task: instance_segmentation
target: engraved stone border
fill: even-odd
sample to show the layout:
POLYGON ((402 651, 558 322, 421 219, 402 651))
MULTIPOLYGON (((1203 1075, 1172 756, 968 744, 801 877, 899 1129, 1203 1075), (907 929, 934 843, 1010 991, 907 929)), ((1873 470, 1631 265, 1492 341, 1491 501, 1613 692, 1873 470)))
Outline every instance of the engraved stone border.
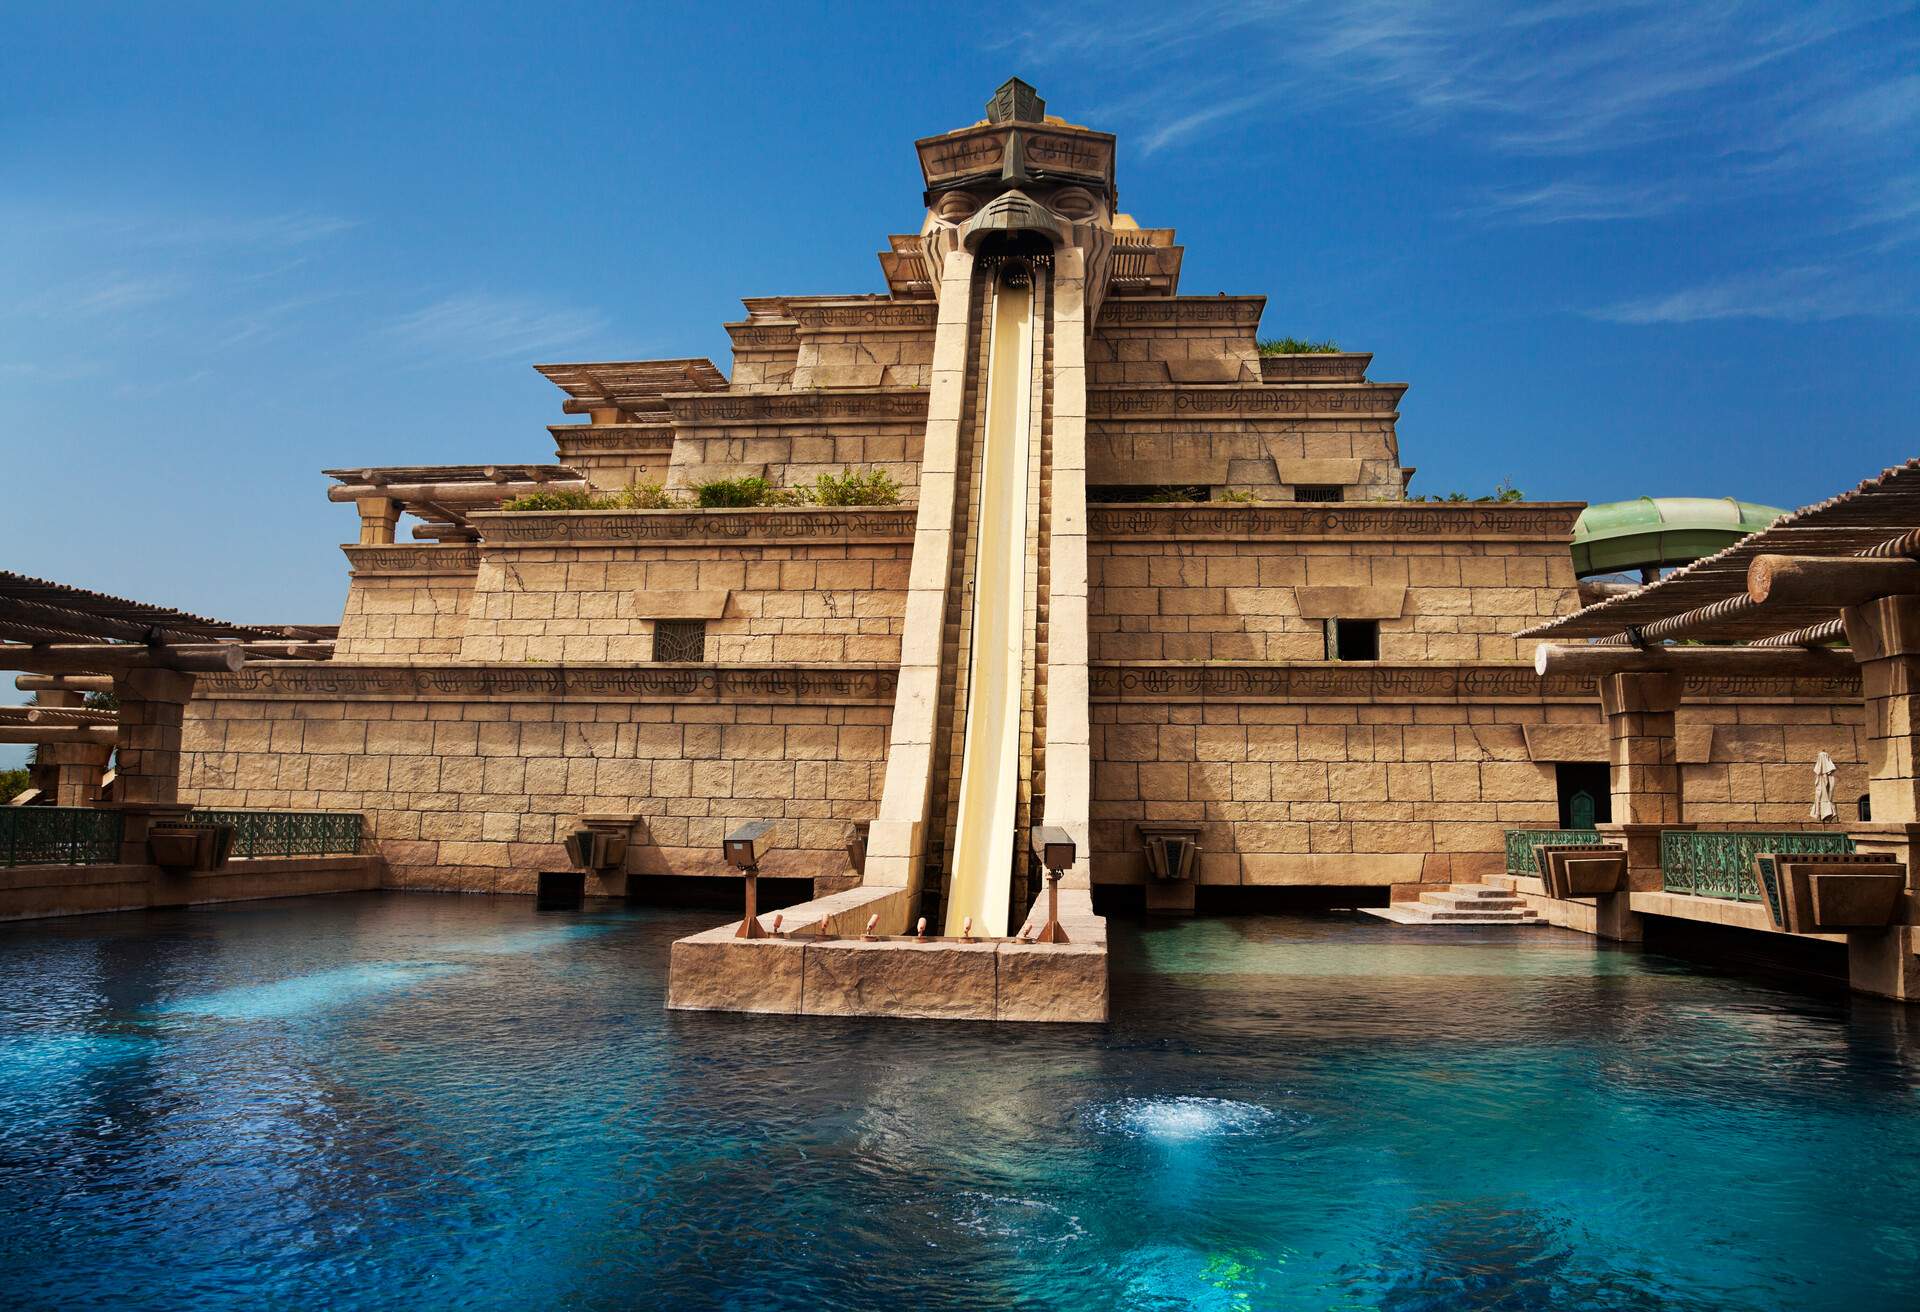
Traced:
POLYGON ((348 544, 341 547, 349 559, 351 573, 355 576, 438 576, 459 577, 476 573, 480 563, 480 551, 474 546, 421 545, 417 546, 357 545, 348 544))
POLYGON ((1366 383, 1362 384, 1230 385, 1211 387, 1156 386, 1088 388, 1088 418, 1112 421, 1147 418, 1233 418, 1237 417, 1326 418, 1383 418, 1397 415, 1399 402, 1409 385, 1402 383, 1366 383))
POLYGON ((475 512, 470 517, 489 546, 523 546, 660 543, 759 545, 820 542, 868 543, 911 542, 915 533, 916 507, 898 507, 794 510, 775 508, 728 510, 475 512))
POLYGON ((805 422, 847 425, 870 424, 925 424, 929 398, 925 388, 881 391, 803 391, 776 393, 682 393, 666 397, 675 423, 708 427, 736 424, 768 425, 805 422))
POLYGON ((440 701, 453 700, 769 703, 892 705, 898 683, 894 667, 847 665, 534 665, 381 665, 333 662, 251 662, 239 673, 199 676, 195 695, 217 700, 440 701))
MULTIPOLYGON (((1090 700, 1105 702, 1166 701, 1346 701, 1367 702, 1507 700, 1529 702, 1548 700, 1593 701, 1598 694, 1589 676, 1536 676, 1528 665, 1391 666, 1319 664, 1174 664, 1100 662, 1090 665, 1090 700)), ((1860 686, 1857 678, 1755 678, 1720 676, 1689 676, 1684 690, 1687 700, 1736 699, 1838 701, 1858 699, 1860 686)))
POLYGON ((1344 503, 1324 506, 1243 504, 1201 505, 1152 505, 1088 508, 1089 536, 1096 540, 1242 540, 1325 538, 1352 540, 1392 538, 1567 541, 1583 503, 1545 503, 1495 504, 1344 503))

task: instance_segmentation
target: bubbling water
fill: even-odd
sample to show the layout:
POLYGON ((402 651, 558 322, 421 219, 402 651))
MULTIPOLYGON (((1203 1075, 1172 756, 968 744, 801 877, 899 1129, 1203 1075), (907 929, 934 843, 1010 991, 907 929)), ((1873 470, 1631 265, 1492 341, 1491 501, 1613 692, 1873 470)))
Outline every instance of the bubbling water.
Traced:
POLYGON ((1222 1137, 1256 1134, 1271 1127, 1281 1119, 1274 1110, 1249 1102, 1201 1096, 1176 1096, 1157 1098, 1129 1098, 1096 1105, 1088 1114, 1089 1121, 1096 1130, 1160 1142, 1187 1142, 1222 1137))

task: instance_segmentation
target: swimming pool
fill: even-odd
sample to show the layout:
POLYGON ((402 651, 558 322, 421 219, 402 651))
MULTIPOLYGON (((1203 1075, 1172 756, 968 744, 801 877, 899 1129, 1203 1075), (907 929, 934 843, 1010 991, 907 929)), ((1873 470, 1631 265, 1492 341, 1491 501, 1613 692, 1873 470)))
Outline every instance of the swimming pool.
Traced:
POLYGON ((1421 930, 1341 917, 1216 920, 1114 929, 1114 1022, 1106 1028, 752 1018, 663 1012, 667 944, 714 914, 633 910, 538 915, 524 899, 373 894, 32 923, 0 929, 0 1297, 12 1308, 882 1307, 1866 1309, 1910 1306, 1920 1261, 1920 1064, 1903 1010, 1873 1001, 1803 996, 1554 930, 1421 930))

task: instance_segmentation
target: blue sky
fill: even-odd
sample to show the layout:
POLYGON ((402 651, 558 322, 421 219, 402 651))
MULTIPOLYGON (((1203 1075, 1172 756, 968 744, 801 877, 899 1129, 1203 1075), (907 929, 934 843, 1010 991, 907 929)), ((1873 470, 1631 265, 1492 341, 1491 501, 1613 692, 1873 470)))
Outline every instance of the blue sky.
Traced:
POLYGON ((729 367, 723 331, 741 295, 881 290, 875 250, 920 219, 912 138, 971 122, 998 81, 1019 73, 1069 119, 1119 133, 1122 206, 1148 225, 1176 225, 1187 248, 1184 291, 1266 292, 1266 333, 1326 336, 1375 353, 1374 377, 1410 382, 1400 433, 1417 491, 1486 490, 1508 478, 1536 498, 1603 500, 1644 493, 1729 495, 1794 506, 1916 453, 1913 388, 1920 351, 1920 13, 1912 4, 1296 4, 908 6, 379 5, 9 4, 0 47, 0 437, 15 485, 0 531, 5 566, 244 621, 337 621, 353 512, 324 501, 324 466, 548 459, 561 395, 528 367, 535 361, 706 354, 729 367))

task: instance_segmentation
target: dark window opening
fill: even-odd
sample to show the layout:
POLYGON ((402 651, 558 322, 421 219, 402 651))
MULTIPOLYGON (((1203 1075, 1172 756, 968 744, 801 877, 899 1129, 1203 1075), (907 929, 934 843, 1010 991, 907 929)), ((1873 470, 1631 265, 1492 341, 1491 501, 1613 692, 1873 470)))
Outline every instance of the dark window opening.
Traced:
POLYGON ((654 633, 653 656, 654 661, 679 662, 702 662, 706 660, 706 621, 661 620, 656 622, 654 633))
POLYGON ((1300 502, 1316 502, 1321 503, 1342 502, 1344 498, 1343 487, 1336 485, 1301 485, 1295 487, 1295 499, 1300 502))
POLYGON ((1611 789, 1609 768, 1605 763, 1585 762, 1559 762, 1555 766, 1560 829, 1586 829, 1611 820, 1611 789))
POLYGON ((1858 819, 1863 822, 1871 822, 1871 809, 1870 794, 1861 794, 1857 800, 1858 819))
POLYGON ((1343 661, 1374 661, 1379 659, 1379 624, 1373 620, 1346 620, 1330 619, 1325 621, 1326 631, 1326 650, 1328 659, 1343 661))

